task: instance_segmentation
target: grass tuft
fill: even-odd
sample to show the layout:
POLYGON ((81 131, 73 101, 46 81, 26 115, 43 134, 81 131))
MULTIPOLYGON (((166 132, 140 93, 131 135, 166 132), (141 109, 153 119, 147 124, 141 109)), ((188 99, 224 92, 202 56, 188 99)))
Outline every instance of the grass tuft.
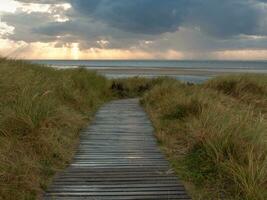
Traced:
POLYGON ((156 85, 159 84, 164 81, 171 80, 173 80, 165 77, 161 78, 154 78, 150 79, 139 77, 135 77, 131 78, 122 78, 113 80, 110 88, 114 95, 119 98, 130 98, 142 96, 143 94, 151 89, 156 85))
POLYGON ((267 108, 267 75, 239 75, 218 77, 200 85, 183 84, 173 79, 167 78, 161 78, 149 79, 136 77, 127 79, 118 79, 110 81, 94 72, 83 69, 58 70, 26 62, 0 58, 0 199, 36 199, 46 188, 54 174, 65 167, 71 160, 78 138, 80 129, 88 123, 99 106, 110 99, 117 98, 141 97, 141 103, 149 114, 155 128, 158 141, 176 170, 186 183, 193 199, 205 199, 262 200, 267 199, 267 120, 266 116, 267 108))
POLYGON ((242 75, 238 76, 220 77, 209 81, 201 85, 190 86, 173 81, 172 83, 161 83, 145 94, 141 101, 146 110, 149 114, 156 129, 158 139, 174 166, 177 172, 189 185, 190 191, 194 199, 230 199, 263 200, 267 198, 267 141, 265 109, 267 85, 266 87, 267 76, 257 75, 242 75))
POLYGON ((0 58, 0 164, 0 199, 36 199, 46 187, 55 173, 65 167, 71 159, 79 137, 79 130, 86 125, 91 118, 98 107, 108 100, 112 98, 112 94, 110 90, 110 82, 101 76, 83 69, 65 70, 58 70, 38 65, 31 64, 27 62, 0 58))

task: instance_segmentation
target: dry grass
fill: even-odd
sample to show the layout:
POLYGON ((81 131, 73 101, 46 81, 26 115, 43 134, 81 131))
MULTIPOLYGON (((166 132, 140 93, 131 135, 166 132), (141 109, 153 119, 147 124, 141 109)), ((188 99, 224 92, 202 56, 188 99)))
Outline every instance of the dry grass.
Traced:
POLYGON ((129 98, 142 96, 144 93, 152 89, 154 86, 159 84, 163 82, 171 81, 174 80, 166 77, 160 78, 153 78, 151 79, 139 77, 134 77, 132 78, 123 78, 115 79, 112 81, 111 90, 113 94, 114 95, 118 98, 129 98))
POLYGON ((266 85, 267 76, 251 76, 241 76, 225 77, 212 80, 203 85, 191 86, 185 85, 176 81, 164 83, 156 86, 144 96, 141 102, 149 114, 156 129, 158 139, 180 176, 189 183, 189 189, 194 199, 230 199, 263 200, 267 198, 267 145, 266 120, 263 114, 265 110, 266 92, 266 85))
POLYGON ((70 160, 72 156, 74 148, 78 139, 78 133, 81 128, 86 125, 100 104, 111 98, 111 94, 109 89, 110 84, 105 78, 88 71, 80 69, 70 70, 57 70, 37 65, 33 65, 22 61, 0 59, 0 164, 0 199, 35 199, 45 188, 53 174, 57 171, 65 167, 70 160))
POLYGON ((141 102, 150 116, 155 127, 159 141, 177 172, 185 181, 194 199, 222 199, 263 200, 267 198, 267 145, 266 120, 267 96, 267 77, 263 75, 249 75, 220 77, 209 81, 202 85, 186 85, 169 78, 148 79, 140 78, 118 79, 111 82, 96 74, 82 69, 68 70, 57 70, 20 61, 0 59, 0 199, 36 199, 46 187, 54 173, 67 165, 71 158, 78 139, 78 132, 91 118, 98 107, 106 101, 112 98, 121 98, 134 97, 143 95, 141 102))
POLYGON ((205 84, 205 88, 210 88, 223 93, 226 95, 233 97, 237 99, 243 103, 245 103, 250 106, 253 106, 261 111, 265 113, 267 112, 267 80, 266 75, 261 75, 245 74, 243 75, 239 75, 225 76, 219 77, 215 79, 212 79, 205 84))

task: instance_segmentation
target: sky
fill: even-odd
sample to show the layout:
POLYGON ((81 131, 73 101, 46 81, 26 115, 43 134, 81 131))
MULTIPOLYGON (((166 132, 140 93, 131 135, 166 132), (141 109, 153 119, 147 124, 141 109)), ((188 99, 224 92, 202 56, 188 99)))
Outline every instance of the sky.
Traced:
POLYGON ((225 60, 267 60, 267 0, 15 0, 0 0, 0 55, 25 59, 166 59, 225 60))

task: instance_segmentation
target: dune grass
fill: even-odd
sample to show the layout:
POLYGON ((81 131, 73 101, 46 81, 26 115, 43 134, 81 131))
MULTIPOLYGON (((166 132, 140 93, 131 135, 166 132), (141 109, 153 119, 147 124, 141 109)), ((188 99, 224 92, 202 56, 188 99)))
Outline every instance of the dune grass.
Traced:
POLYGON ((261 75, 245 74, 243 75, 237 75, 225 76, 219 77, 215 79, 212 79, 206 83, 205 84, 205 88, 210 88, 232 97, 243 103, 245 103, 250 106, 252 106, 256 109, 258 109, 266 114, 267 110, 267 80, 266 75, 261 75))
POLYGON ((78 131, 89 122, 97 108, 105 102, 114 98, 142 97, 141 102, 151 119, 156 130, 156 134, 159 142, 178 174, 185 182, 189 191, 194 199, 221 199, 262 200, 267 198, 267 126, 266 110, 267 90, 267 75, 240 75, 220 77, 211 80, 201 85, 187 85, 173 79, 167 78, 146 79, 142 78, 117 79, 110 81, 94 73, 83 69, 63 70, 58 70, 21 61, 0 59, 0 199, 36 199, 47 186, 56 172, 64 168, 70 161, 79 137, 78 131))
POLYGON ((154 86, 159 84, 168 80, 173 80, 166 77, 152 78, 150 79, 142 77, 132 77, 130 78, 124 78, 114 79, 112 82, 111 86, 111 90, 114 96, 118 98, 130 98, 139 97, 153 88, 154 86))
POLYGON ((164 82, 156 86, 150 91, 144 95, 141 102, 150 116, 156 130, 158 140, 178 173, 187 183, 188 188, 194 199, 225 199, 260 200, 267 199, 267 132, 265 112, 266 110, 266 102, 267 76, 261 75, 241 75, 235 76, 220 77, 203 84, 190 86, 175 81, 164 82))
POLYGON ((81 128, 85 126, 92 117, 98 106, 105 102, 111 98, 110 83, 103 77, 83 69, 65 70, 57 70, 50 68, 31 64, 21 61, 9 60, 1 58, 0 61, 0 162, 0 199, 36 199, 47 185, 55 172, 65 167, 70 160, 79 137, 78 133, 81 128))

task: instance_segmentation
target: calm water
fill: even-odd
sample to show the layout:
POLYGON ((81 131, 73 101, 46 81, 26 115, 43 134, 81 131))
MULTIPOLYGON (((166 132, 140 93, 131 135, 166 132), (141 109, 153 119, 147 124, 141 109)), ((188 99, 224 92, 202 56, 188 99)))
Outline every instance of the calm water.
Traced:
MULTIPOLYGON (((151 68, 151 70, 160 68, 170 68, 185 69, 206 71, 231 72, 237 72, 244 73, 242 72, 251 73, 267 73, 267 61, 183 61, 149 60, 88 60, 32 60, 32 62, 40 64, 44 64, 59 68, 67 68, 84 67, 90 69, 98 69, 127 68, 131 68, 138 69, 147 68, 151 68)), ((199 83, 211 78, 210 76, 198 76, 191 74, 193 75, 175 75, 174 77, 180 80, 199 83)), ((136 75, 134 74, 111 74, 105 74, 106 76, 111 78, 118 77, 127 77, 136 75)), ((149 77, 151 75, 143 75, 149 77)))

